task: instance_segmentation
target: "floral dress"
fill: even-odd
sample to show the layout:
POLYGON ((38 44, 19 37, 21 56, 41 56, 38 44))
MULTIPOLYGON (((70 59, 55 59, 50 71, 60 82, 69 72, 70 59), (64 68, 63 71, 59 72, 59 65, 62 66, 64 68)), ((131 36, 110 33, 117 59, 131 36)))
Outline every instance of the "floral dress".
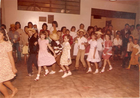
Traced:
POLYGON ((63 65, 67 66, 71 64, 72 63, 70 55, 70 51, 71 47, 69 43, 69 42, 64 43, 66 42, 64 42, 62 46, 63 46, 63 50, 60 60, 60 64, 63 65), (70 61, 68 63, 68 58, 70 61))
POLYGON ((15 76, 15 75, 12 70, 12 66, 10 62, 10 60, 8 56, 8 52, 12 51, 12 47, 11 43, 7 42, 3 41, 5 42, 0 43, 0 83, 13 79, 15 76))
POLYGON ((103 57, 103 59, 109 59, 112 54, 112 41, 110 39, 109 41, 105 41, 104 44, 103 57))

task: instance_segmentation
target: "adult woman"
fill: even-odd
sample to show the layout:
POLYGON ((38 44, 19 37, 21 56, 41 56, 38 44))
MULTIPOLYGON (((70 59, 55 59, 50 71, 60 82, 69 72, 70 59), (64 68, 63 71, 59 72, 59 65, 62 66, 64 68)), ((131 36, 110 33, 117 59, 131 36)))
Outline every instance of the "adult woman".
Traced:
POLYGON ((94 27, 90 26, 89 26, 87 30, 87 32, 88 38, 94 30, 94 27))
POLYGON ((48 25, 45 23, 43 23, 42 28, 40 31, 40 32, 45 31, 47 31, 50 35, 50 31, 46 29, 48 29, 48 25))
POLYGON ((28 28, 33 28, 33 23, 32 22, 28 22, 28 28))
POLYGON ((52 23, 52 27, 50 29, 50 34, 55 33, 58 31, 58 25, 57 21, 53 21, 52 23))
POLYGON ((28 26, 25 26, 24 29, 24 33, 22 34, 21 43, 23 45, 22 52, 23 56, 24 54, 24 63, 25 65, 27 61, 28 49, 28 36, 27 32, 28 26))
POLYGON ((21 37, 24 32, 22 28, 21 30, 21 26, 20 22, 15 22, 15 27, 17 32, 19 33, 21 39, 21 37))
POLYGON ((62 36, 66 34, 66 27, 64 26, 61 28, 62 36))
POLYGON ((1 46, 0 51, 0 63, 1 61, 0 66, 0 90, 3 94, 5 97, 6 98, 10 98, 14 96, 17 92, 17 88, 14 87, 9 80, 13 79, 15 77, 15 73, 17 73, 17 69, 15 67, 14 60, 12 54, 12 47, 11 43, 8 42, 8 37, 7 39, 6 34, 4 30, 5 29, 0 29, 0 48, 1 46), (9 95, 6 87, 10 88, 12 91, 12 95, 9 95))

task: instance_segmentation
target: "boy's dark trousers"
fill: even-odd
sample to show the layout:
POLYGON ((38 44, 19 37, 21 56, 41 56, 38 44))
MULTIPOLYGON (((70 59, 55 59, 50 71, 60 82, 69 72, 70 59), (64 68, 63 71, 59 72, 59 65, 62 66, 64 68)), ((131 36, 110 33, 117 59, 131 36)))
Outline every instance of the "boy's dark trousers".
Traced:
POLYGON ((38 70, 37 57, 37 55, 35 54, 30 54, 27 62, 27 66, 28 74, 32 74, 32 64, 34 64, 34 65, 37 69, 38 70))

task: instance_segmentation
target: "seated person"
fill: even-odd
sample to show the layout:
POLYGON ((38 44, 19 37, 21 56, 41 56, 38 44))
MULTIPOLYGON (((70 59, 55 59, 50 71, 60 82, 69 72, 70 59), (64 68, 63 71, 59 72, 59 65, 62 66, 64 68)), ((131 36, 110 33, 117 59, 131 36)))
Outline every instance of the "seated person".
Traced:
POLYGON ((115 39, 113 40, 114 48, 114 56, 116 57, 121 55, 122 42, 122 40, 121 40, 119 35, 117 34, 115 39))

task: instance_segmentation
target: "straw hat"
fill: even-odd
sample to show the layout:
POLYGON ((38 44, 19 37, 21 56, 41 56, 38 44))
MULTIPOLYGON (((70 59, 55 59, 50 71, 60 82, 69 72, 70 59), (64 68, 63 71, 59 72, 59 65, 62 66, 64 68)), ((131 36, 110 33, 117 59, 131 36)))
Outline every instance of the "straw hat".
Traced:
POLYGON ((94 32, 97 34, 103 35, 103 33, 99 31, 94 32))
POLYGON ((57 33, 52 33, 51 35, 50 33, 50 37, 52 40, 56 40, 55 41, 59 39, 59 35, 58 37, 57 33))
POLYGON ((15 28, 15 24, 10 24, 10 28, 15 28))
POLYGON ((85 36, 86 32, 84 29, 79 29, 77 33, 78 34, 81 32, 85 33, 84 34, 85 36))
POLYGON ((27 28, 27 30, 26 28, 27 32, 32 31, 33 33, 33 34, 37 32, 32 28, 27 28))

